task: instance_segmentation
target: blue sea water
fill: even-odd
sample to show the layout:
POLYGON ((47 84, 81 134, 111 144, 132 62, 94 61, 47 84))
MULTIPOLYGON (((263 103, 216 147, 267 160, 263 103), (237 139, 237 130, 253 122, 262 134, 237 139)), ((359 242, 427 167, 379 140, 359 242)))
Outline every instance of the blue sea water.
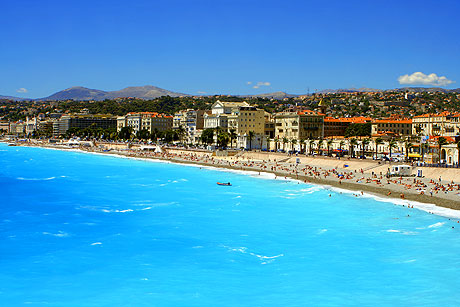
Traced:
POLYGON ((317 186, 205 168, 37 148, 11 147, 0 143, 0 300, 2 306, 329 306, 456 306, 460 298, 460 224, 455 220, 376 200, 332 191, 317 186), (232 182, 232 187, 215 185, 217 181, 232 182))

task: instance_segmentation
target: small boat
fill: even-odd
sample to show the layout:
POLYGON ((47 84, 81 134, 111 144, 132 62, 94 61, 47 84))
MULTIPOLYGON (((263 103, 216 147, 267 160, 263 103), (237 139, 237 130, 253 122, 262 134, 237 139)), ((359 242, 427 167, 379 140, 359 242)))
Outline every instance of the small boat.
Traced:
POLYGON ((230 182, 226 183, 217 182, 217 185, 227 186, 231 186, 231 183, 230 182))

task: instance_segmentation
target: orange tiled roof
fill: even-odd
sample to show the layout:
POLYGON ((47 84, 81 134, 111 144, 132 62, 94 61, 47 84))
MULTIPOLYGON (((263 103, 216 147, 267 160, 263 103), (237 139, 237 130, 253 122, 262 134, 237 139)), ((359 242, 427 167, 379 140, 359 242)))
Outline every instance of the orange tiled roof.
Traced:
POLYGON ((326 117, 324 121, 327 122, 342 122, 359 123, 363 123, 370 122, 372 119, 369 117, 358 117, 342 118, 338 118, 326 117))
POLYGON ((397 123, 410 124, 412 123, 412 119, 400 119, 402 120, 394 119, 382 119, 380 120, 375 120, 372 122, 377 123, 397 123))

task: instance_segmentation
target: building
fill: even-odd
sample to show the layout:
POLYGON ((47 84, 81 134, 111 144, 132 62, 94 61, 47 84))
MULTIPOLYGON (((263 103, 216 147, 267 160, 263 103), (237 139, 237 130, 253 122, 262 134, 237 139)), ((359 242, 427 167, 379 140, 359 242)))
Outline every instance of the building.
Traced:
POLYGON ((352 124, 362 124, 371 122, 373 118, 367 117, 359 117, 341 118, 325 117, 324 122, 324 137, 336 137, 345 136, 345 132, 348 127, 352 124))
POLYGON ((171 116, 154 112, 131 112, 124 116, 117 117, 116 122, 117 131, 119 131, 124 127, 131 127, 133 130, 134 135, 141 130, 146 130, 151 133, 154 131, 164 131, 172 129, 173 125, 173 116, 171 116))
POLYGON ((185 134, 184 138, 184 142, 193 144, 199 142, 199 135, 202 135, 198 131, 203 129, 204 121, 203 117, 206 111, 202 110, 198 110, 188 109, 182 111, 176 112, 173 119, 173 129, 180 129, 180 128, 184 129, 185 134))
POLYGON ((71 128, 76 128, 83 129, 92 127, 97 128, 108 129, 117 127, 117 119, 110 115, 104 114, 98 114, 94 115, 64 115, 58 120, 53 123, 53 137, 58 137, 63 134, 64 134, 71 128))
POLYGON ((382 119, 380 120, 375 120, 372 122, 371 135, 374 136, 389 134, 397 136, 412 136, 412 119, 382 119))
POLYGON ((238 112, 239 107, 249 107, 249 104, 245 102, 222 102, 218 100, 213 104, 211 108, 211 112, 206 112, 204 115, 204 129, 212 128, 216 128, 218 127, 226 129, 228 128, 228 116, 232 114, 238 112))
POLYGON ((460 113, 443 112, 438 114, 426 114, 418 116, 413 117, 413 122, 412 133, 417 135, 424 136, 448 136, 452 137, 460 135, 460 113))
POLYGON ((288 140, 294 139, 298 141, 302 140, 322 138, 324 137, 324 114, 306 110, 305 111, 291 112, 283 112, 275 114, 275 138, 281 140, 285 138, 290 139, 288 140))

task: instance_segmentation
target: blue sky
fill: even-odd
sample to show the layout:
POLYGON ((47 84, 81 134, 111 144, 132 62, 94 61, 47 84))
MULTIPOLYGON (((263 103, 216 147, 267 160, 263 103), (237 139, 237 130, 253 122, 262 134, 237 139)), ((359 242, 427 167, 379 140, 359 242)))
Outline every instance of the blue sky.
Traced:
POLYGON ((441 85, 447 88, 460 88, 460 1, 392 1, 262 1, 254 0, 202 1, 198 0, 138 1, 93 1, 16 0, 0 2, 0 34, 2 43, 0 49, 0 95, 38 98, 75 85, 105 90, 117 90, 127 86, 152 85, 179 92, 191 94, 251 94, 278 91, 300 94, 328 88, 369 87, 382 89, 420 85, 424 86, 441 85))

